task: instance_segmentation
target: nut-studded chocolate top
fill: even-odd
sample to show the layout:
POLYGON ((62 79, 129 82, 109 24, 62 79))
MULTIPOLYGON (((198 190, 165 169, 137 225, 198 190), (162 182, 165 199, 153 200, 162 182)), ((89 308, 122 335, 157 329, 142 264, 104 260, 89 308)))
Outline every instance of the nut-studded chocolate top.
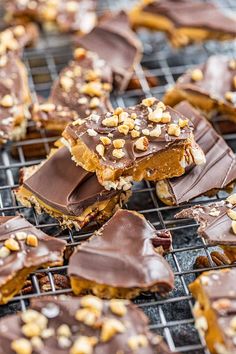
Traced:
POLYGON ((227 57, 220 55, 214 55, 209 57, 206 62, 202 65, 189 71, 180 77, 177 81, 176 85, 178 89, 182 89, 190 92, 197 93, 207 96, 214 100, 219 101, 227 105, 235 107, 236 105, 236 59, 230 59, 227 57))
POLYGON ((90 32, 96 22, 96 15, 95 11, 96 7, 96 0, 50 0, 52 1, 44 0, 7 0, 4 5, 7 12, 7 20, 10 21, 15 18, 20 18, 34 20, 40 23, 54 23, 61 31, 65 32, 78 31, 84 33, 90 32))
POLYGON ((205 238, 209 244, 215 245, 219 245, 236 246, 236 194, 233 194, 224 201, 217 202, 206 205, 197 205, 191 208, 185 209, 178 213, 175 217, 178 218, 192 218, 196 220, 200 225, 198 232, 201 236, 205 238))
MULTIPOLYGON (((216 131, 203 115, 193 108, 188 102, 184 101, 179 104, 175 107, 176 110, 188 117, 194 126, 194 134, 195 140, 202 149, 206 157, 206 164, 199 166, 191 166, 188 170, 186 174, 177 178, 173 178, 166 181, 166 186, 168 187, 168 191, 166 194, 166 198, 170 198, 174 204, 177 204, 185 202, 202 194, 212 189, 222 189, 229 185, 232 181, 236 180, 236 162, 234 153, 224 140, 216 131)), ((157 185, 157 191, 160 191, 161 197, 165 197, 165 190, 161 191, 161 186, 163 186, 163 182, 159 182, 157 185)))
POLYGON ((26 179, 23 184, 25 188, 29 190, 42 201, 53 208, 67 215, 76 216, 80 215, 86 208, 96 203, 110 198, 119 193, 115 190, 109 191, 105 190, 98 182, 96 175, 88 172, 73 162, 69 151, 66 147, 62 147, 51 155, 33 174, 33 175, 26 179))
POLYGON ((186 142, 186 140, 192 137, 192 127, 187 118, 175 110, 166 106, 160 101, 154 98, 148 98, 143 100, 141 104, 126 109, 118 108, 112 113, 108 113, 101 116, 93 114, 82 124, 80 122, 68 125, 63 134, 65 136, 69 136, 76 141, 78 138, 91 150, 95 153, 100 160, 101 164, 110 166, 113 168, 127 168, 133 165, 135 161, 152 155, 174 144, 186 142))
POLYGON ((209 2, 204 2, 193 0, 155 0, 149 2, 143 7, 143 11, 148 13, 160 15, 166 17, 172 21, 176 27, 190 27, 195 28, 208 29, 214 31, 236 35, 236 19, 232 16, 228 16, 218 7, 214 4, 209 2))
POLYGON ((63 253, 65 246, 65 241, 50 237, 40 230, 36 228, 21 216, 17 216, 13 217, 0 217, 0 287, 9 281, 18 272, 25 269, 25 268, 38 267, 51 264, 61 264, 63 260, 63 253))
POLYGON ((147 319, 143 312, 134 305, 128 301, 118 300, 105 301, 93 296, 86 296, 79 299, 67 296, 59 296, 58 298, 52 297, 46 297, 32 300, 30 308, 23 313, 6 317, 0 321, 0 340, 1 342, 0 353, 17 354, 23 353, 22 346, 26 350, 23 352, 29 354, 46 353, 76 354, 81 353, 85 354, 116 353, 129 354, 133 353, 142 354, 166 354, 170 353, 165 344, 160 336, 155 335, 148 331, 147 319))
POLYGON ((94 234, 91 238, 76 249, 70 259, 68 273, 70 276, 91 281, 109 286, 128 289, 137 288, 147 289, 157 284, 160 293, 164 293, 171 290, 173 286, 174 278, 172 270, 160 253, 169 250, 171 246, 171 234, 164 231, 156 231, 154 227, 140 214, 133 211, 123 210, 119 209, 109 221, 94 234))
MULTIPOLYGON (((193 287, 195 282, 200 282, 200 290, 206 300, 205 304, 201 302, 201 305, 205 306, 209 306, 214 315, 214 319, 217 323, 217 326, 220 330, 220 334, 223 338, 224 344, 224 353, 236 353, 236 288, 235 284, 236 270, 235 268, 229 268, 231 269, 217 270, 208 272, 204 272, 193 284, 193 287)), ((195 297, 198 298, 198 294, 194 294, 195 297)), ((202 318, 201 316, 200 322, 202 318)), ((191 291, 191 284, 190 289, 191 291)))
POLYGON ((84 118, 92 113, 101 114, 111 110, 111 105, 109 99, 110 92, 112 88, 112 75, 110 67, 94 53, 81 48, 77 48, 74 53, 74 59, 60 74, 59 78, 53 85, 49 100, 52 104, 63 106, 76 111, 80 118, 84 118))
POLYGON ((76 43, 81 46, 98 54, 100 58, 104 59, 106 62, 112 69, 114 76, 114 84, 116 88, 123 90, 126 88, 131 78, 134 71, 135 64, 139 63, 141 59, 142 45, 137 36, 132 30, 129 21, 127 14, 123 11, 118 12, 118 13, 106 15, 91 32, 84 36, 77 38, 76 43))

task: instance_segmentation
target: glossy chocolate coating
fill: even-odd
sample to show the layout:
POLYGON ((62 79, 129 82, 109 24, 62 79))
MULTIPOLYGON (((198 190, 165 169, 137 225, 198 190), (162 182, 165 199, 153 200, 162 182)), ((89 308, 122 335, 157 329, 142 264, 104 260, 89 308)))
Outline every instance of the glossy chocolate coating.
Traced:
POLYGON ((38 246, 34 247, 26 245, 25 240, 19 241, 20 249, 19 251, 12 251, 9 256, 0 259, 0 287, 9 281, 18 272, 26 268, 37 267, 50 264, 61 264, 63 260, 63 254, 66 242, 47 235, 39 229, 36 228, 21 216, 16 216, 14 217, 0 217, 0 245, 2 246, 4 242, 17 232, 25 232, 27 235, 32 234, 36 236, 38 240, 38 246))
POLYGON ((196 28, 205 29, 231 34, 236 36, 236 21, 233 16, 227 16, 219 7, 212 3, 207 2, 203 2, 192 0, 156 0, 144 6, 143 11, 152 14, 162 15, 172 21, 176 27, 189 27, 196 28))
POLYGON ((192 107, 188 102, 183 101, 174 108, 190 119, 194 126, 194 132, 195 140, 202 149, 206 157, 206 163, 203 165, 191 167, 186 174, 177 178, 170 179, 166 182, 175 204, 179 204, 188 201, 213 189, 223 189, 233 181, 236 179, 236 162, 234 153, 224 140, 215 130, 202 114, 192 107))
POLYGON ((78 166, 72 161, 70 153, 66 147, 62 147, 44 162, 31 177, 25 180, 23 184, 25 188, 32 192, 36 196, 47 205, 67 215, 78 216, 88 207, 98 202, 109 199, 120 193, 114 190, 108 191, 98 183, 96 175, 88 172, 78 166))
MULTIPOLYGON (((233 102, 226 100, 225 95, 226 92, 234 92, 236 89, 234 86, 234 78, 236 74, 236 68, 234 69, 230 68, 230 59, 224 56, 220 55, 213 55, 208 58, 206 62, 198 67, 202 71, 203 75, 203 79, 198 81, 193 81, 191 77, 192 75, 192 70, 190 70, 179 78, 176 84, 176 88, 188 92, 196 94, 200 94, 210 98, 213 100, 219 101, 230 106, 233 106, 233 102)), ((235 27, 236 30, 236 24, 235 27)))
POLYGON ((233 231, 231 226, 232 222, 231 218, 227 214, 227 210, 229 209, 230 205, 235 212, 236 207, 233 207, 225 201, 221 201, 205 205, 197 205, 191 208, 185 209, 180 212, 175 216, 177 219, 184 218, 192 218, 196 220, 200 225, 198 232, 201 236, 205 238, 209 244, 215 245, 219 245, 236 246, 236 237, 233 231), (217 215, 215 215, 215 210, 216 212, 217 215))
MULTIPOLYGON (((86 119, 85 123, 81 125, 77 125, 69 124, 64 132, 76 140, 79 138, 91 151, 97 154, 101 164, 107 166, 123 169, 133 166, 135 162, 153 155, 154 154, 165 150, 165 149, 173 147, 178 144, 184 144, 186 140, 192 137, 192 129, 191 124, 183 129, 178 137, 169 135, 167 132, 169 124, 161 124, 161 135, 157 137, 148 136, 149 145, 146 151, 141 151, 136 149, 135 144, 138 138, 132 138, 130 134, 124 135, 118 131, 117 127, 108 127, 103 125, 102 122, 105 118, 112 116, 109 112, 105 115, 100 116, 97 120, 92 117, 86 119), (123 139, 125 142, 123 149, 124 157, 118 159, 113 156, 114 147, 112 143, 106 147, 103 160, 96 152, 96 147, 100 142, 100 137, 109 136, 109 134, 113 134, 111 141, 118 139, 123 139), (90 136, 87 129, 93 129, 97 132, 97 136, 90 136)), ((140 104, 123 110, 124 112, 128 112, 129 114, 136 113, 135 125, 139 126, 140 136, 144 136, 141 131, 148 128, 149 132, 161 123, 151 123, 148 119, 149 111, 148 107, 143 104, 140 104)), ((178 124, 180 118, 186 119, 184 116, 175 110, 167 106, 165 111, 170 113, 172 123, 178 124)), ((155 109, 159 101, 156 99, 152 107, 153 111, 155 109)))
MULTIPOLYGON (((30 308, 35 310, 44 315, 48 318, 48 324, 47 328, 52 328, 56 332, 59 327, 65 324, 69 326, 72 334, 69 340, 69 345, 66 349, 59 345, 58 338, 55 334, 53 336, 43 340, 44 346, 41 350, 34 350, 33 353, 64 354, 70 353, 70 348, 79 336, 93 337, 97 338, 98 342, 93 349, 93 354, 108 354, 121 352, 125 354, 129 354, 133 352, 128 345, 128 338, 139 335, 144 335, 147 339, 147 346, 138 348, 134 353, 141 354, 168 354, 170 352, 160 336, 156 336, 148 331, 148 322, 144 313, 131 303, 127 301, 126 304, 127 311, 125 315, 121 317, 117 316, 110 310, 109 301, 102 301, 101 325, 103 319, 107 318, 119 320, 126 325, 124 333, 115 334, 109 341, 103 343, 100 339, 100 326, 97 328, 90 327, 75 319, 75 314, 78 309, 82 308, 79 298, 74 298, 67 296, 61 296, 57 298, 53 297, 44 297, 32 300, 30 308)), ((0 321, 0 339, 1 343, 0 354, 11 354, 15 353, 11 349, 11 342, 16 339, 22 337, 21 328, 23 323, 19 314, 9 316, 0 321)))
POLYGON ((76 41, 78 45, 83 47, 96 53, 112 68, 115 81, 115 85, 117 88, 122 90, 126 88, 132 76, 134 69, 134 65, 141 60, 142 45, 135 33, 131 30, 127 14, 123 11, 116 14, 105 16, 97 26, 89 33, 83 37, 79 37, 76 41))
MULTIPOLYGON (((158 284, 161 293, 165 293, 173 288, 174 280, 173 272, 164 258, 153 249, 162 243, 157 240, 161 235, 155 229, 144 217, 137 213, 131 211, 119 209, 112 218, 87 241, 76 249, 70 259, 68 273, 71 276, 91 281, 109 286, 129 289, 134 288, 148 288, 158 284)), ((169 248, 171 244, 171 236, 169 233, 169 248)))

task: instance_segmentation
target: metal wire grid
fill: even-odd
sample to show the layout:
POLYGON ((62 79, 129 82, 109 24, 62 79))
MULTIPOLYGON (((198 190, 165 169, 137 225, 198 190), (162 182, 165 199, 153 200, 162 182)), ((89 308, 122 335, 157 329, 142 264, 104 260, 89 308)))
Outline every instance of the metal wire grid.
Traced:
MULTIPOLYGON (((172 352, 199 353, 209 353, 205 346, 204 340, 200 337, 195 328, 192 313, 193 300, 188 290, 188 285, 199 271, 193 267, 196 256, 206 255, 211 266, 205 270, 215 267, 210 255, 212 248, 208 246, 196 234, 197 225, 193 221, 181 220, 174 220, 173 216, 180 208, 163 205, 156 197, 154 186, 148 182, 135 183, 132 197, 127 206, 144 214, 158 230, 164 228, 171 230, 173 237, 173 249, 167 257, 174 270, 176 285, 175 290, 165 298, 161 298, 156 294, 148 294, 140 296, 135 302, 146 312, 150 319, 150 328, 164 335, 172 352)), ((139 36, 143 39, 145 51, 142 64, 137 66, 135 71, 140 83, 140 89, 127 91, 123 94, 113 94, 112 99, 113 106, 127 106, 139 102, 142 98, 154 95, 160 98, 169 86, 173 84, 178 76, 185 72, 188 67, 203 61, 212 53, 221 52, 233 56, 236 52, 236 44, 221 44, 209 43, 202 47, 193 46, 177 52, 173 51, 167 44, 163 36, 142 31, 139 36), (147 77, 154 77, 158 79, 158 84, 151 88, 147 77)), ((20 168, 40 163, 42 159, 28 155, 29 151, 35 153, 39 146, 44 148, 45 155, 50 151, 50 143, 54 141, 56 137, 49 136, 47 132, 41 130, 38 137, 8 145, 2 151, 0 157, 0 209, 1 215, 14 215, 20 212, 38 227, 51 234, 64 239, 68 242, 68 247, 74 247, 90 235, 93 229, 89 227, 80 232, 72 231, 61 231, 56 221, 43 215, 39 217, 33 209, 27 209, 18 204, 12 190, 18 186, 18 172, 20 168)), ((26 51, 24 59, 29 75, 29 84, 35 100, 40 96, 47 97, 52 83, 57 77, 59 72, 68 62, 71 56, 71 47, 68 43, 68 37, 61 36, 59 42, 57 37, 51 36, 45 36, 37 49, 26 51)), ((19 310, 25 310, 29 298, 42 295, 37 274, 43 272, 48 275, 51 287, 51 291, 46 294, 52 295, 69 293, 71 289, 56 290, 54 279, 55 273, 66 274, 67 265, 56 267, 39 270, 31 275, 33 289, 32 293, 25 295, 19 294, 6 306, 0 306, 0 316, 19 310)), ((229 124, 224 137, 232 148, 236 151, 236 126, 229 124)), ((192 205, 200 201, 203 203, 220 199, 224 197, 224 193, 220 192, 216 197, 210 199, 205 197, 198 198, 187 205, 192 205)), ((220 5, 228 9, 236 9, 236 4, 234 0, 218 1, 220 5)), ((218 117, 214 123, 215 128, 220 132, 225 127, 223 117, 218 117)), ((112 8, 114 3, 108 0, 103 4, 103 8, 112 8)), ((117 1, 115 5, 122 3, 117 1)))

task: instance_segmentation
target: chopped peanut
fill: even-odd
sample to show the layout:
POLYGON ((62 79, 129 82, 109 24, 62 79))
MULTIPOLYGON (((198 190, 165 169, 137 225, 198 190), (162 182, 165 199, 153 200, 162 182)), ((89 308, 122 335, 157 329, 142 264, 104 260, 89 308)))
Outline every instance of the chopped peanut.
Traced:
POLYGON ((124 124, 118 126, 118 131, 122 134, 127 135, 129 131, 129 126, 124 124))
POLYGON ((157 125, 154 129, 150 131, 150 136, 153 137, 158 137, 160 136, 162 132, 161 131, 161 126, 159 125, 157 125))
POLYGON ((141 334, 139 335, 133 336, 129 338, 128 342, 128 346, 134 351, 138 350, 141 347, 147 347, 148 345, 148 340, 146 336, 141 334))
POLYGON ((96 108, 100 106, 100 102, 99 98, 95 97, 93 97, 90 102, 89 104, 90 108, 96 108))
POLYGON ((235 193, 231 195, 226 199, 227 202, 233 205, 236 205, 236 193, 235 193))
POLYGON ((39 336, 40 335, 42 331, 40 327, 36 324, 38 323, 31 322, 29 323, 28 323, 22 326, 22 332, 26 337, 31 338, 37 336, 39 336))
POLYGON ((103 137, 100 137, 100 142, 101 140, 102 144, 106 146, 107 145, 111 144, 111 139, 107 137, 103 136, 105 137, 101 136, 103 137))
POLYGON ((149 129, 143 129, 142 132, 143 135, 149 136, 150 134, 150 133, 149 129))
POLYGON ((161 120, 163 113, 162 109, 155 109, 155 110, 149 113, 148 118, 151 121, 157 123, 161 122, 161 120))
POLYGON ((168 127, 168 134, 174 136, 178 137, 180 134, 181 133, 180 128, 178 125, 173 123, 174 124, 170 124, 168 127))
POLYGON ((70 328, 67 324, 63 324, 59 326, 57 330, 57 335, 65 337, 70 337, 72 334, 70 328))
POLYGON ((117 315, 122 317, 122 316, 126 315, 127 312, 126 303, 124 300, 117 299, 113 299, 111 300, 109 305, 112 312, 117 315))
POLYGON ((227 211, 227 215, 231 218, 229 219, 236 220, 236 211, 232 210, 233 209, 228 209, 227 211))
POLYGON ((118 125, 118 117, 117 115, 113 115, 113 116, 105 118, 104 120, 103 118, 102 125, 109 127, 117 127, 118 125))
POLYGON ((122 333, 125 331, 125 327, 123 323, 120 321, 114 318, 109 318, 105 319, 102 326, 101 335, 101 340, 102 342, 106 342, 110 340, 112 337, 118 333, 122 333))
POLYGON ((97 343, 97 338, 95 337, 91 337, 81 336, 77 339, 76 339, 69 353, 72 354, 92 354, 93 352, 93 348, 97 343))
POLYGON ((123 139, 115 139, 113 142, 113 146, 117 149, 119 149, 123 148, 125 144, 125 140, 123 139))
POLYGON ((33 350, 30 341, 24 338, 20 338, 15 340, 11 343, 11 348, 15 353, 20 354, 31 354, 33 350))
POLYGON ((140 132, 138 132, 138 131, 134 129, 134 130, 131 131, 131 136, 132 138, 136 138, 140 136, 140 132))
POLYGON ((10 251, 7 247, 3 246, 0 248, 0 258, 5 258, 9 256, 10 255, 10 251))
POLYGON ((14 103, 13 97, 10 95, 6 95, 1 99, 0 104, 2 106, 8 108, 12 107, 14 103))
POLYGON ((15 240, 12 238, 7 239, 4 243, 5 247, 9 249, 11 251, 19 251, 20 249, 19 243, 15 240))
POLYGON ((38 245, 38 239, 35 235, 31 234, 28 234, 26 240, 26 244, 29 246, 33 247, 37 247, 38 245))
POLYGON ((87 128, 87 132, 89 136, 94 137, 98 134, 97 133, 94 129, 89 128, 88 130, 87 128))
POLYGON ((180 127, 180 128, 184 128, 184 127, 188 126, 189 122, 188 119, 184 119, 180 118, 178 123, 180 127))
POLYGON ((102 157, 104 156, 105 150, 104 145, 100 144, 99 143, 96 147, 96 150, 98 154, 102 157))
POLYGON ((134 145, 135 145, 136 149, 142 151, 146 151, 148 149, 149 143, 148 139, 145 137, 141 137, 138 139, 137 140, 134 145))
POLYGON ((147 107, 150 107, 155 103, 156 99, 157 98, 152 97, 151 98, 147 98, 142 100, 142 104, 147 107))
POLYGON ((114 114, 119 116, 121 112, 122 113, 123 112, 123 108, 121 107, 117 107, 114 112, 114 114))
POLYGON ((97 320, 97 314, 89 308, 84 308, 76 311, 75 317, 78 321, 82 322, 87 325, 90 326, 94 326, 97 320))
POLYGON ((193 81, 201 81, 203 78, 203 72, 199 69, 194 69, 191 74, 191 77, 193 81))
POLYGON ((116 158, 120 159, 124 157, 125 155, 125 154, 122 149, 114 149, 112 153, 112 155, 116 158))
POLYGON ((95 312, 100 314, 101 313, 103 308, 103 304, 102 300, 95 296, 91 295, 88 295, 81 298, 81 306, 87 308, 89 308, 95 312))
POLYGON ((163 112, 163 114, 161 120, 162 123, 169 123, 171 120, 171 116, 169 112, 163 112))
POLYGON ((82 59, 86 57, 87 51, 83 48, 77 48, 76 50, 75 48, 74 54, 74 58, 78 60, 82 59))
POLYGON ((60 80, 60 83, 63 89, 67 92, 70 90, 74 83, 73 79, 67 76, 62 76, 60 80))

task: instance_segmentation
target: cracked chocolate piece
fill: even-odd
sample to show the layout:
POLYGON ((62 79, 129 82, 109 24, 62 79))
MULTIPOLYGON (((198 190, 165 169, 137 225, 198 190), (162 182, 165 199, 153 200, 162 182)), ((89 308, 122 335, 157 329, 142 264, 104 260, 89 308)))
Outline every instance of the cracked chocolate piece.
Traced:
POLYGON ((21 216, 8 217, 0 217, 0 304, 6 303, 23 288, 25 280, 27 279, 28 275, 37 269, 42 267, 55 266, 63 264, 63 255, 66 242, 47 235, 40 230, 36 228, 21 216))
POLYGON ((44 0, 8 0, 3 4, 6 10, 6 14, 5 18, 7 22, 21 21, 23 23, 31 21, 35 21, 43 25, 47 29, 51 30, 55 28, 63 32, 72 32, 89 33, 96 23, 96 0, 56 0, 52 1, 44 0))
POLYGON ((77 295, 88 291, 102 298, 124 298, 131 299, 146 291, 157 292, 164 294, 168 292, 173 288, 174 282, 174 275, 169 265, 163 257, 162 254, 170 249, 171 245, 171 236, 170 232, 162 231, 158 231, 140 214, 137 212, 119 209, 109 221, 96 232, 90 239, 79 246, 74 252, 69 261, 68 275, 70 276, 71 284, 73 292, 77 295))
POLYGON ((176 214, 175 217, 178 219, 185 218, 189 218, 193 219, 200 224, 198 230, 198 234, 206 240, 209 245, 219 245, 223 249, 225 254, 231 262, 236 262, 236 230, 235 225, 236 221, 236 195, 233 194, 224 201, 217 202, 211 203, 207 205, 197 205, 190 208, 185 209, 176 214))
POLYGON ((192 283, 190 284, 189 288, 196 300, 194 308, 194 316, 196 320, 195 324, 200 333, 204 336, 209 350, 213 354, 219 354, 223 353, 228 354, 236 354, 236 344, 235 340, 236 334, 236 288, 235 283, 236 271, 235 267, 230 269, 216 270, 205 272, 192 283))
POLYGON ((38 166, 33 166, 22 170, 21 186, 16 192, 17 199, 26 207, 34 206, 38 213, 44 211, 59 221, 61 226, 70 228, 74 226, 79 229, 92 221, 102 222, 111 216, 117 208, 121 207, 127 200, 131 192, 111 191, 105 190, 98 182, 95 174, 90 173, 75 165, 71 158, 69 150, 64 146, 58 150, 53 151, 45 162, 38 166))
POLYGON ((234 153, 224 140, 215 130, 202 114, 193 108, 188 102, 184 101, 177 105, 175 109, 190 119, 194 126, 194 135, 196 143, 201 147, 206 157, 206 164, 199 166, 192 166, 184 176, 157 182, 156 189, 157 195, 165 204, 172 205, 176 205, 190 200, 200 195, 210 192, 212 195, 217 193, 221 189, 232 190, 236 176, 236 162, 234 153))
POLYGON ((161 337, 149 331, 148 326, 148 320, 144 313, 133 304, 126 300, 117 300, 105 301, 93 296, 86 296, 79 299, 66 296, 61 296, 57 297, 44 297, 32 300, 29 308, 24 312, 6 317, 0 321, 0 339, 1 343, 0 354, 41 353, 81 354, 118 353, 128 354, 134 352, 138 354, 144 353, 149 354, 170 354, 169 350, 161 337), (37 332, 37 336, 32 335, 37 332))
POLYGON ((58 78, 53 85, 48 102, 34 105, 32 116, 37 125, 46 129, 62 132, 68 123, 78 120, 78 124, 84 122, 81 120, 92 113, 97 114, 102 114, 113 109, 109 100, 112 87, 112 73, 110 67, 94 53, 86 50, 82 48, 78 48, 74 53, 74 59, 60 74, 58 78))
POLYGON ((169 38, 173 46, 180 47, 196 42, 203 42, 209 40, 220 40, 218 41, 234 39, 236 36, 236 22, 234 13, 228 15, 215 4, 208 2, 202 2, 194 0, 152 0, 150 1, 140 0, 140 3, 133 8, 130 13, 131 24, 136 28, 141 27, 146 27, 155 30, 165 32, 169 38))
POLYGON ((76 42, 78 45, 83 47, 98 54, 98 56, 106 62, 112 69, 114 77, 114 86, 120 90, 126 89, 133 74, 135 65, 140 63, 142 50, 142 45, 135 33, 132 31, 127 14, 123 11, 119 12, 120 13, 106 15, 92 31, 86 35, 78 38, 76 42))
POLYGON ((186 100, 194 106, 208 113, 209 118, 215 114, 215 112, 226 115, 229 120, 236 121, 236 59, 230 59, 221 55, 214 55, 209 57, 205 63, 193 69, 189 70, 178 79, 174 87, 167 92, 164 98, 165 103, 171 106, 175 105, 181 101, 186 100))
POLYGON ((64 144, 68 146, 75 162, 87 171, 96 172, 99 182, 107 189, 130 189, 132 180, 139 181, 145 179, 155 181, 169 177, 173 177, 181 175, 185 172, 185 167, 193 163, 200 164, 205 162, 205 158, 203 152, 195 142, 193 138, 192 127, 187 118, 177 111, 165 106, 162 102, 154 98, 143 99, 141 104, 126 109, 118 108, 112 113, 108 113, 101 116, 92 114, 83 124, 69 124, 63 133, 64 140, 64 144))

